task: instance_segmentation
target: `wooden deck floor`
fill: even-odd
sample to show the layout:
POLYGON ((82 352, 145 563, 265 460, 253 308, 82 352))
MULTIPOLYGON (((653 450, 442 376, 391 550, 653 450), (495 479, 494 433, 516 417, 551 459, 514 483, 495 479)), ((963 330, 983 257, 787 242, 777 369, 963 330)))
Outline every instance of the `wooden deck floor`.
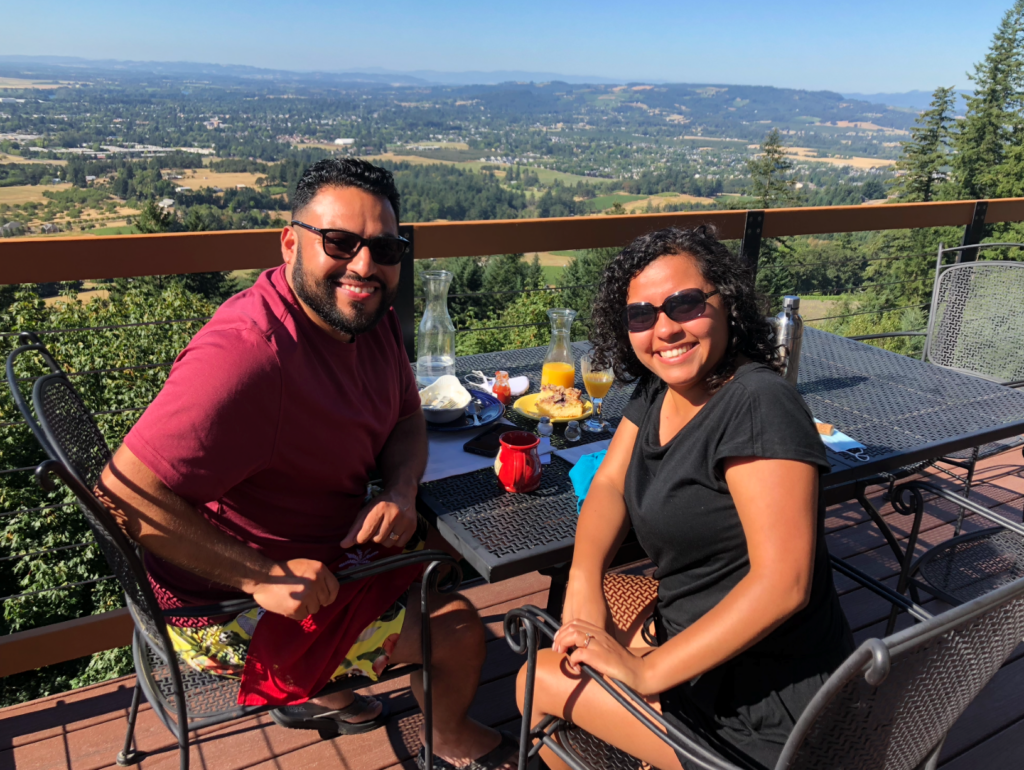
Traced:
MULTIPOLYGON (((374 693, 387 698, 396 717, 385 731, 321 742, 315 733, 282 729, 264 715, 201 731, 192 748, 191 766, 197 770, 239 770, 251 768, 343 768, 347 770, 383 770, 387 768, 414 768, 419 717, 405 679, 374 687, 374 693)), ((0 770, 95 770, 112 767, 123 738, 134 680, 129 677, 0 710, 0 770)), ((1024 763, 1024 649, 1019 649, 953 728, 943 753, 942 766, 951 770, 1020 768, 1024 763)), ((479 610, 488 630, 488 653, 481 687, 473 706, 473 716, 491 725, 518 728, 518 714, 514 702, 514 675, 522 662, 502 639, 502 618, 507 609, 529 603, 545 606, 549 579, 534 574, 495 585, 475 584, 464 591, 479 610)), ((877 578, 895 583, 897 564, 878 531, 855 504, 828 509, 828 549, 877 578)), ((1015 451, 982 463, 972 497, 987 506, 1020 520, 1024 503, 1024 467, 1015 451)), ((858 642, 881 634, 889 605, 843 577, 836 576, 842 602, 858 642)), ((140 712, 136 735, 138 748, 145 753, 141 770, 178 767, 177 746, 146 704, 140 712)), ((951 503, 931 501, 928 506, 919 546, 921 550, 951 537, 956 513, 951 503)), ((882 511, 898 535, 906 536, 908 522, 888 506, 882 511)), ((968 518, 964 530, 973 531, 985 525, 968 518)))

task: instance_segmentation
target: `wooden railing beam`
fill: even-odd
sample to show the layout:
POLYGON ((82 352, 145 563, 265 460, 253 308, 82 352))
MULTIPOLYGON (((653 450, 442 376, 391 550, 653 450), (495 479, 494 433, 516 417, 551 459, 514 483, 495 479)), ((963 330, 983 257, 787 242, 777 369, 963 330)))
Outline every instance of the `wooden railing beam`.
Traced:
POLYGON ((37 669, 46 666, 72 660, 110 649, 125 646, 131 643, 133 622, 127 609, 120 609, 109 612, 70 620, 0 637, 0 677, 37 669))
MULTIPOLYGON (((0 239, 0 284, 29 283, 266 268, 281 264, 278 230, 233 231, 126 236, 0 239)), ((622 246, 640 234, 668 226, 693 227, 705 222, 716 226, 722 239, 737 240, 743 237, 746 210, 635 215, 413 224, 417 259, 423 259, 622 246)), ((951 202, 809 208, 773 209, 765 212, 764 237, 773 237, 969 225, 976 201, 951 202)), ((1024 198, 989 200, 985 223, 1024 221, 1024 198)))

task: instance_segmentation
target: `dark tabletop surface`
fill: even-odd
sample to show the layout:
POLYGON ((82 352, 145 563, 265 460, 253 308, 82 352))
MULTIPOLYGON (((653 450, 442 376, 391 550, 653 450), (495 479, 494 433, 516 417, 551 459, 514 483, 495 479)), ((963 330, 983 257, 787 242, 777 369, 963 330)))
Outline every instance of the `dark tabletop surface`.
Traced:
MULTIPOLYGON (((833 470, 823 478, 828 504, 851 498, 854 481, 966 448, 1024 432, 1024 393, 1015 390, 810 328, 805 333, 800 362, 798 387, 814 416, 866 445, 867 461, 857 461, 844 454, 828 452, 833 470)), ((422 484, 422 501, 437 517, 438 529, 487 580, 494 582, 567 561, 571 557, 576 521, 576 497, 568 475, 571 465, 557 457, 544 467, 540 489, 528 494, 506 494, 490 469, 422 484)), ((456 364, 459 377, 477 369, 491 376, 496 369, 530 377, 533 392, 539 387, 540 371, 547 347, 461 357, 456 364)), ((604 402, 604 418, 616 426, 634 386, 616 384, 604 402)), ((506 418, 532 432, 537 423, 509 409, 506 418)), ((552 443, 557 450, 572 445, 563 440, 564 425, 556 425, 552 443)), ((584 433, 577 445, 610 438, 611 434, 584 433)), ((589 348, 588 343, 574 343, 576 360, 589 348)), ((582 375, 577 364, 577 387, 582 388, 582 375)))

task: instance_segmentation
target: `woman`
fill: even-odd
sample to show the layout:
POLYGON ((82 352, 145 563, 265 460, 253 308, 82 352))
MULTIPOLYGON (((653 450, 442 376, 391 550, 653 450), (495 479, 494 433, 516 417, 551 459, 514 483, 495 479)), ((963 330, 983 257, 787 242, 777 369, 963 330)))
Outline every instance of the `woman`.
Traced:
MULTIPOLYGON (((639 238, 618 255, 605 272, 594 311, 594 352, 622 381, 640 380, 582 507, 560 631, 539 659, 532 724, 545 714, 560 716, 662 770, 680 768, 683 761, 576 668, 583 662, 639 691, 679 729, 743 767, 773 767, 798 717, 822 683, 854 647, 835 591, 825 549, 819 475, 830 468, 809 411, 797 391, 782 378, 770 327, 758 308, 751 271, 719 242, 710 227, 663 230, 639 238), (659 590, 655 607, 660 646, 648 647, 637 632, 621 633, 612 626, 602 590, 602 576, 631 525, 656 568, 659 590)), ((564 766, 549 753, 545 758, 552 768, 564 766)), ((521 706, 525 668, 519 686, 521 706)))

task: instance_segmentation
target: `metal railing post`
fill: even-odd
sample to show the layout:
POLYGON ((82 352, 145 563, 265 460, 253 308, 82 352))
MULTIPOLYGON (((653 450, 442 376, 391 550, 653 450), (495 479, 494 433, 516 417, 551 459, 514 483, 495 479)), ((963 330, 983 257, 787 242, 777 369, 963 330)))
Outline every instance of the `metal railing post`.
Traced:
MULTIPOLYGON (((975 205, 972 222, 966 226, 961 246, 967 246, 980 243, 985 233, 985 223, 988 205, 988 200, 977 200, 975 205)), ((956 263, 976 261, 978 254, 978 248, 958 252, 956 263)))
POLYGON ((756 276, 765 216, 764 210, 748 210, 746 214, 744 233, 740 247, 740 255, 746 259, 756 276))
POLYGON ((411 243, 402 260, 398 289, 393 305, 399 319, 405 347, 410 362, 415 360, 414 292, 415 284, 415 276, 414 257, 415 241, 414 228, 410 225, 401 225, 399 229, 399 234, 411 243))

